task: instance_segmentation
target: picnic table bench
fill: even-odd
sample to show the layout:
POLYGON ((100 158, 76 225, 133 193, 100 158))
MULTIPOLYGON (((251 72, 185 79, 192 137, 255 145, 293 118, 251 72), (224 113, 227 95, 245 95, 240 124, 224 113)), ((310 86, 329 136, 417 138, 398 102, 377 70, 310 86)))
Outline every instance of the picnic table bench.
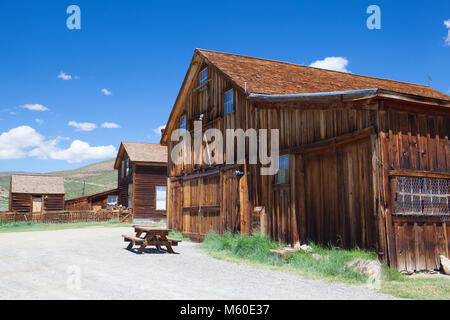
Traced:
POLYGON ((133 227, 135 231, 136 235, 122 235, 125 242, 130 242, 126 249, 130 250, 136 245, 140 245, 138 252, 143 253, 147 246, 156 246, 157 250, 161 250, 161 246, 165 246, 167 248, 167 252, 174 253, 172 246, 176 246, 182 241, 168 237, 170 230, 163 228, 148 227, 144 226, 134 225, 133 227))

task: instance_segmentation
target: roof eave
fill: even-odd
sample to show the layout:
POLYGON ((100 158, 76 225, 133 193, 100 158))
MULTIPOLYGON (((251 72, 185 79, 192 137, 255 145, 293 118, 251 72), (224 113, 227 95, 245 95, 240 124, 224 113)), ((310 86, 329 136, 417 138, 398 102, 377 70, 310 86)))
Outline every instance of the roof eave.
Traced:
POLYGON ((259 102, 267 102, 274 103, 278 102, 315 103, 327 103, 331 100, 346 101, 354 101, 373 98, 377 97, 382 98, 399 100, 416 103, 426 104, 441 107, 450 107, 450 100, 447 100, 398 92, 389 90, 375 88, 377 89, 367 89, 347 91, 310 93, 288 94, 277 94, 273 95, 261 94, 250 94, 248 98, 250 101, 259 102))

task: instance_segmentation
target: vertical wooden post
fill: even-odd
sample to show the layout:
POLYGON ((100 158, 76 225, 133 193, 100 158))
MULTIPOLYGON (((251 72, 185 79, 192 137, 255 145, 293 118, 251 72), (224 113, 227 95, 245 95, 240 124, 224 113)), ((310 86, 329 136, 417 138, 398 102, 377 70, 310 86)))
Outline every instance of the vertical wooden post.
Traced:
POLYGON ((294 195, 294 199, 291 201, 295 201, 298 203, 297 214, 298 214, 297 227, 299 231, 299 241, 306 242, 306 221, 305 188, 305 180, 303 155, 297 155, 298 162, 296 166, 296 191, 294 195))
POLYGON ((251 228, 251 214, 249 196, 247 180, 247 165, 245 161, 243 169, 244 173, 239 180, 239 189, 240 211, 240 219, 241 227, 240 225, 241 234, 246 234, 250 235, 252 231, 251 228))
POLYGON ((296 208, 297 199, 296 192, 296 156, 293 154, 289 154, 289 173, 290 193, 290 197, 291 221, 290 220, 291 227, 290 229, 292 234, 288 236, 291 240, 291 244, 294 245, 299 241, 299 237, 297 221, 296 208))
POLYGON ((268 224, 267 217, 268 219, 267 214, 265 208, 266 207, 261 207, 260 214, 260 228, 261 234, 265 236, 269 236, 268 224))

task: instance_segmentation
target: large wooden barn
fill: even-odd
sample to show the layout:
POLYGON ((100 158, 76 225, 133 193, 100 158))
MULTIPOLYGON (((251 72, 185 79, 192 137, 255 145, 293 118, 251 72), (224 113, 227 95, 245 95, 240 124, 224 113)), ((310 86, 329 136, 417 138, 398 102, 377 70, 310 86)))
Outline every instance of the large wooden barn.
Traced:
POLYGON ((244 56, 196 49, 160 143, 168 146, 169 156, 177 142, 170 141, 172 132, 180 127, 192 132, 194 120, 202 120, 203 132, 208 128, 227 129, 279 129, 280 139, 279 172, 275 175, 261 176, 260 165, 248 165, 248 147, 245 163, 240 165, 174 164, 169 157, 167 226, 195 239, 202 239, 211 229, 249 232, 261 222, 261 227, 271 238, 293 243, 310 239, 323 245, 333 244, 346 248, 376 248, 380 258, 400 270, 439 269, 441 253, 449 258, 450 234, 449 184, 450 180, 450 148, 448 139, 450 127, 450 97, 427 86, 363 76, 244 56))
POLYGON ((114 189, 106 190, 87 195, 85 195, 75 198, 65 200, 65 210, 93 210, 108 209, 116 207, 118 204, 118 189, 116 188, 114 189))
POLYGON ((28 174, 12 174, 10 183, 9 206, 9 211, 27 213, 32 212, 37 213, 53 211, 60 211, 64 210, 64 198, 65 194, 63 177, 54 175, 28 174))
POLYGON ((152 143, 122 142, 119 149, 114 166, 118 171, 118 205, 133 209, 135 218, 145 218, 160 219, 165 218, 166 212, 166 195, 167 173, 167 147, 152 143))

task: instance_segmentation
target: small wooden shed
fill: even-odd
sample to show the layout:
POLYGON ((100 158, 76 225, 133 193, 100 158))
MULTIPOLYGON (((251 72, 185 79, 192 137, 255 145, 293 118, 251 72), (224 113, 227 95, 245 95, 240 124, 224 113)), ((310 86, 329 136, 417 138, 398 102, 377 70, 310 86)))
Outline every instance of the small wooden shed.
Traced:
POLYGON ((113 208, 118 205, 118 190, 116 187, 115 189, 107 190, 71 199, 65 200, 65 210, 96 210, 113 208))
POLYGON ((63 177, 55 175, 31 174, 13 174, 11 178, 9 200, 9 211, 27 213, 31 212, 58 211, 64 210, 64 198, 65 194, 63 177))
POLYGON ((279 171, 273 176, 260 175, 261 164, 249 164, 249 148, 242 163, 213 165, 193 162, 177 164, 168 159, 168 227, 180 231, 191 238, 201 240, 211 229, 220 232, 227 230, 249 233, 262 221, 266 232, 271 238, 289 243, 312 241, 324 245, 335 245, 345 248, 375 248, 380 258, 400 270, 440 269, 440 254, 449 257, 450 241, 450 146, 448 138, 450 133, 450 97, 428 86, 315 68, 289 63, 206 50, 196 49, 160 142, 168 146, 170 154, 179 141, 171 141, 172 132, 181 127, 193 135, 194 121, 201 121, 203 133, 210 127, 224 132, 228 129, 278 129, 280 141, 279 171))
POLYGON ((167 174, 167 147, 152 143, 122 142, 119 149, 114 166, 118 171, 118 204, 124 207, 133 208, 134 218, 149 218, 158 220, 165 218, 166 212, 166 196, 167 174))

